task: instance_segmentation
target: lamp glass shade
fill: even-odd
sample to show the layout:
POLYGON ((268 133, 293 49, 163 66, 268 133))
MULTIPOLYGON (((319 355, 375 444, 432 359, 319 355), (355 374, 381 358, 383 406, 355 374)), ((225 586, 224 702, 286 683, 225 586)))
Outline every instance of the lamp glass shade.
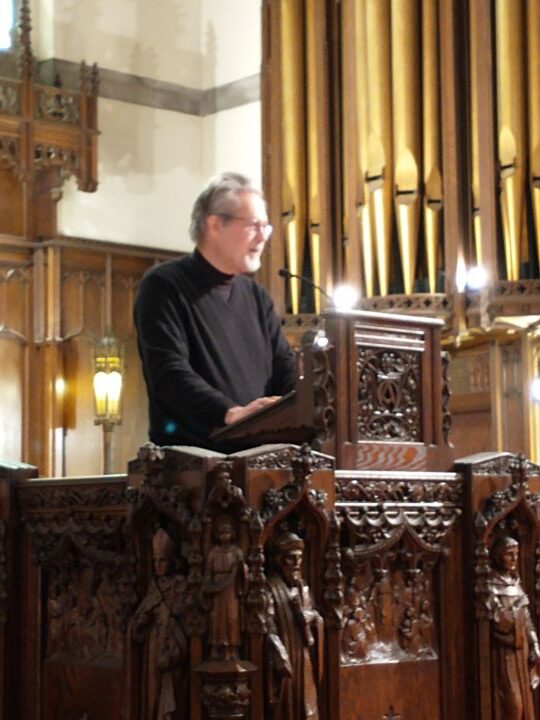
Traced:
POLYGON ((118 371, 110 371, 107 376, 107 412, 110 417, 118 417, 120 410, 120 403, 122 387, 122 374, 118 371))
POLYGON ((94 374, 93 384, 94 390, 96 417, 100 418, 105 418, 107 413, 107 387, 108 383, 107 378, 107 373, 103 371, 99 371, 94 374))
POLYGON ((93 384, 95 403, 96 423, 100 424, 105 423, 117 424, 121 422, 121 398, 123 379, 122 375, 123 367, 123 358, 115 338, 112 334, 107 334, 97 345, 94 352, 94 371, 93 384))

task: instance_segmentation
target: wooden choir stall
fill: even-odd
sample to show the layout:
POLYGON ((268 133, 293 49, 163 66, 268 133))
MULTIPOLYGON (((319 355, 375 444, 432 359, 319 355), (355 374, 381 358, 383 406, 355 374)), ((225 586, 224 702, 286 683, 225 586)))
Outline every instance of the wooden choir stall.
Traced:
POLYGON ((325 314, 324 341, 304 346, 296 394, 219 434, 232 447, 228 456, 196 448, 143 446, 124 475, 86 478, 44 479, 30 466, 2 464, 0 475, 0 717, 11 720, 211 720, 521 720, 538 718, 539 649, 536 631, 540 602, 540 467, 509 453, 482 454, 453 462, 446 367, 440 344, 441 323, 435 320, 365 312, 325 314))

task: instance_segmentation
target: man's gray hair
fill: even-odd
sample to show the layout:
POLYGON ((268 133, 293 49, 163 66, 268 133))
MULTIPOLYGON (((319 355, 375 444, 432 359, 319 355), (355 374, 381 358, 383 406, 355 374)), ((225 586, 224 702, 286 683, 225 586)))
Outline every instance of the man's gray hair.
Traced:
POLYGON ((213 177, 197 198, 193 206, 189 231, 192 240, 197 243, 204 237, 206 220, 211 215, 235 213, 239 206, 239 194, 246 192, 254 193, 262 197, 262 192, 255 186, 250 178, 239 173, 231 172, 225 172, 213 177))

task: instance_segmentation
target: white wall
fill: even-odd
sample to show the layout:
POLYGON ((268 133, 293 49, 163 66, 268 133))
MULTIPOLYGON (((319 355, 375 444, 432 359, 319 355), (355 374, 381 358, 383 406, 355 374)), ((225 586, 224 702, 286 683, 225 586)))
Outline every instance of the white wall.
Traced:
POLYGON ((207 178, 218 171, 227 170, 236 170, 244 173, 251 177, 257 184, 261 185, 261 121, 260 102, 253 102, 236 108, 219 112, 203 119, 203 132, 204 140, 202 166, 207 178))
MULTIPOLYGON (((221 170, 235 170, 249 174, 259 183, 261 174, 260 103, 254 102, 204 117, 194 116, 99 98, 99 188, 94 194, 79 193, 74 182, 68 183, 58 207, 58 229, 63 234, 160 248, 189 250, 191 246, 187 233, 191 204, 207 178, 221 170)), ((217 87, 258 73, 260 69, 260 0, 61 0, 33 0, 34 50, 40 60, 54 57, 62 60, 97 62, 100 67, 202 90, 217 87)))
POLYGON ((99 123, 102 134, 99 141, 98 190, 94 193, 78 192, 74 181, 64 188, 64 199, 58 204, 58 222, 61 234, 115 241, 174 250, 189 250, 191 246, 186 230, 190 209, 201 181, 202 121, 197 117, 104 99, 99 100, 99 123))
POLYGON ((200 42, 201 0, 79 0, 33 0, 36 15, 35 32, 39 37, 39 51, 49 50, 48 56, 79 62, 83 59, 90 63, 97 62, 100 67, 197 88, 201 86, 202 63, 200 42))
POLYGON ((206 88, 218 86, 258 73, 261 65, 261 34, 260 21, 262 0, 204 0, 201 4, 201 46, 203 60, 202 77, 202 87, 206 88))

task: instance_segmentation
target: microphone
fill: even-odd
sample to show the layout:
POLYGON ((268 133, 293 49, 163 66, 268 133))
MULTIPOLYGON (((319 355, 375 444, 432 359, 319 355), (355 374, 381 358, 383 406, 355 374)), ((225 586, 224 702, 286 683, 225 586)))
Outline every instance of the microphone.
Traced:
POLYGON ((278 275, 286 279, 295 278, 299 279, 305 282, 316 290, 324 296, 330 303, 333 308, 334 306, 334 302, 332 297, 320 286, 308 277, 290 272, 287 268, 279 268, 278 275))

